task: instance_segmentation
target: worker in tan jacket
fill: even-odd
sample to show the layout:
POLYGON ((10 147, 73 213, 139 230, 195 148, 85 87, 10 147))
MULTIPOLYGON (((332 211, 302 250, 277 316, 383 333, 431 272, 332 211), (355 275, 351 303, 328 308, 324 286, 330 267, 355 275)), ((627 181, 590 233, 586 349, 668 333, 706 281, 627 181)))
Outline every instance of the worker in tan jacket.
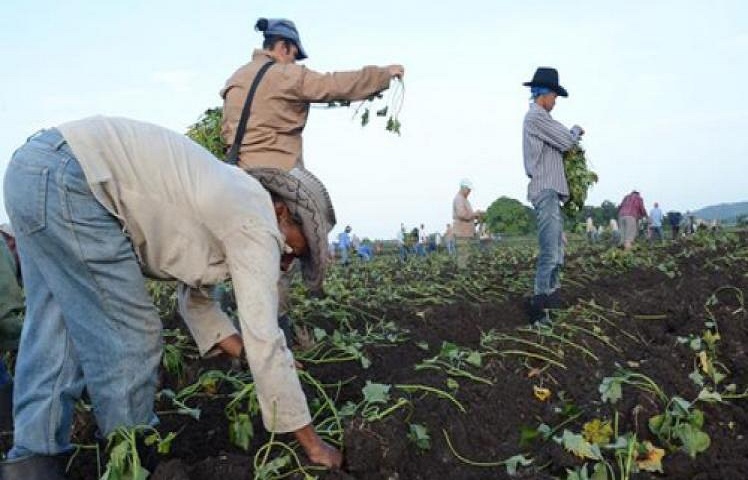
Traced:
POLYGON ((254 51, 251 62, 241 67, 230 76, 220 93, 224 100, 222 126, 222 138, 227 145, 232 145, 236 136, 236 131, 248 92, 252 83, 261 67, 269 61, 276 62, 269 69, 259 84, 253 100, 250 117, 239 148, 239 165, 245 169, 257 166, 280 168, 285 170, 304 165, 302 150, 302 133, 307 121, 310 103, 342 100, 353 101, 365 99, 388 88, 392 77, 402 78, 405 70, 400 64, 382 67, 368 66, 356 71, 324 73, 315 72, 295 62, 307 58, 295 25, 289 20, 260 18, 254 27, 263 33, 264 39, 262 48, 254 51))
POLYGON ((280 270, 300 257, 304 276, 313 288, 321 283, 329 230, 335 222, 332 206, 323 185, 312 175, 301 169, 258 171, 254 178, 240 169, 221 162, 185 136, 154 125, 121 118, 91 117, 37 133, 16 151, 5 173, 5 205, 14 226, 27 295, 27 309, 16 367, 14 407, 14 445, 0 466, 0 479, 61 480, 59 455, 71 452, 70 433, 75 404, 85 387, 90 397, 100 433, 105 436, 122 427, 156 423, 153 407, 162 347, 160 320, 145 287, 143 273, 155 279, 178 280, 179 309, 202 355, 216 348, 236 357, 245 354, 255 382, 263 423, 272 432, 293 432, 313 462, 332 467, 341 465, 341 453, 321 440, 315 432, 293 360, 277 321, 277 283, 280 270), (240 333, 210 296, 208 287, 231 277, 239 306, 240 333))
POLYGON ((473 247, 475 236, 475 224, 483 215, 482 211, 473 209, 468 199, 473 187, 472 182, 468 179, 463 179, 460 183, 460 188, 453 201, 453 228, 456 246, 458 267, 465 268, 469 259, 470 251, 473 247))
MULTIPOLYGON (((229 146, 234 144, 241 115, 251 86, 262 67, 269 62, 274 62, 261 80, 254 95, 246 128, 239 136, 238 165, 247 171, 259 167, 270 167, 285 170, 304 166, 302 147, 302 133, 306 124, 311 103, 339 100, 362 100, 388 88, 392 77, 402 78, 405 70, 399 64, 385 67, 368 66, 356 71, 324 73, 315 72, 295 62, 308 58, 294 23, 289 20, 260 18, 254 28, 262 32, 264 39, 262 48, 254 51, 251 62, 241 67, 230 76, 220 94, 224 101, 221 133, 225 144, 229 146)), ((279 323, 290 341, 293 334, 292 319, 287 315, 291 280, 295 270, 293 266, 279 279, 279 323)))

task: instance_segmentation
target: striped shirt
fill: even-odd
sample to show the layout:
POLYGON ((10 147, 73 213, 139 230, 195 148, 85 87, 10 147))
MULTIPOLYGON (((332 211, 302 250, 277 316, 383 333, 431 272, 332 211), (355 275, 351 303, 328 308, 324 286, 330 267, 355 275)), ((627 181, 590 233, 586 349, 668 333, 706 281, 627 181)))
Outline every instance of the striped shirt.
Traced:
POLYGON ((564 171, 563 158, 563 153, 575 145, 580 137, 574 135, 559 122, 553 119, 547 111, 533 101, 525 117, 523 128, 523 150, 525 171, 530 179, 528 190, 528 201, 533 202, 542 190, 550 189, 556 191, 563 201, 568 197, 569 191, 564 171))

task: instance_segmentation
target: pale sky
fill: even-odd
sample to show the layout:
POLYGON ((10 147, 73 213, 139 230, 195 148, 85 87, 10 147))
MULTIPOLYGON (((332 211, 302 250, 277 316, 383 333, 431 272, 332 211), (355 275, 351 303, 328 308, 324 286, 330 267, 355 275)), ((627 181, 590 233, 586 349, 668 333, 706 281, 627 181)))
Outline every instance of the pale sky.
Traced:
MULTIPOLYGON (((296 22, 309 58, 302 63, 317 71, 352 70, 368 64, 404 63, 406 69, 401 138, 386 132, 380 123, 361 128, 348 109, 312 110, 304 136, 305 165, 325 182, 332 195, 339 221, 335 234, 348 223, 360 237, 392 238, 402 221, 409 227, 424 223, 429 231, 442 231, 451 218, 451 203, 462 177, 473 179, 472 206, 483 209, 502 194, 526 202, 527 181, 522 167, 521 128, 530 92, 520 84, 530 79, 537 66, 555 66, 570 98, 560 98, 551 115, 568 126, 578 123, 587 131, 583 144, 600 179, 587 201, 598 206, 605 198, 617 202, 633 187, 641 191, 648 209, 657 200, 663 209, 694 209, 714 203, 748 200, 746 110, 742 104, 748 71, 748 3, 739 1, 485 1, 435 2, 382 0, 372 3, 343 1, 125 0, 114 2, 71 0, 2 0, 0 7, 0 173, 15 150, 36 130, 94 114, 125 116, 163 125, 182 133, 207 108, 220 105, 219 90, 234 69, 247 62, 262 36, 252 28, 258 17, 287 17, 296 22)), ((8 217, 0 208, 0 221, 8 217)))

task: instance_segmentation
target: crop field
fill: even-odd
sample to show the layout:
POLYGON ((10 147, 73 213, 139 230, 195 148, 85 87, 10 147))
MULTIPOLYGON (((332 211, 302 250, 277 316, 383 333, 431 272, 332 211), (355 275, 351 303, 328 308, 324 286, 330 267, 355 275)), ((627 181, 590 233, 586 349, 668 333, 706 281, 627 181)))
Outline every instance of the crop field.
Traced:
MULTIPOLYGON (((269 435, 262 426, 252 380, 245 365, 223 358, 201 359, 176 312, 172 285, 149 284, 164 321, 165 351, 157 406, 161 423, 150 437, 164 452, 152 480, 264 479, 497 479, 520 478, 577 480, 668 479, 740 479, 748 469, 748 356, 748 328, 745 295, 748 290, 748 235, 739 233, 701 233, 677 242, 651 246, 644 244, 627 253, 601 245, 576 245, 568 250, 564 274, 564 308, 555 314, 553 328, 531 329, 526 322, 523 297, 531 291, 536 251, 532 245, 502 245, 475 255, 467 271, 459 271, 451 257, 441 254, 402 263, 393 255, 330 270, 324 299, 306 299, 301 283, 294 287, 292 316, 296 321, 295 357, 305 367, 299 371, 317 429, 328 441, 343 448, 346 461, 343 471, 331 472, 310 466, 290 435, 269 435)), ((93 418, 85 403, 79 405, 74 438, 80 448, 69 464, 71 479, 101 478, 107 468, 103 451, 96 446, 93 418)), ((121 442, 117 455, 127 457, 127 442, 121 442)))

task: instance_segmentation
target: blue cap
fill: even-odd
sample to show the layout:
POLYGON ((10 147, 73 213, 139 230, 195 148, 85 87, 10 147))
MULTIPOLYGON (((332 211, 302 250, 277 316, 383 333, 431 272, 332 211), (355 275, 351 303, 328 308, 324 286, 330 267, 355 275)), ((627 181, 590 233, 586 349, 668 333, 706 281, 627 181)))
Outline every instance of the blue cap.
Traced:
POLYGON ((298 32, 293 22, 286 19, 273 19, 259 18, 256 23, 255 30, 263 32, 265 38, 276 36, 289 40, 294 43, 298 50, 298 54, 296 56, 296 60, 302 60, 308 57, 302 46, 298 32))

